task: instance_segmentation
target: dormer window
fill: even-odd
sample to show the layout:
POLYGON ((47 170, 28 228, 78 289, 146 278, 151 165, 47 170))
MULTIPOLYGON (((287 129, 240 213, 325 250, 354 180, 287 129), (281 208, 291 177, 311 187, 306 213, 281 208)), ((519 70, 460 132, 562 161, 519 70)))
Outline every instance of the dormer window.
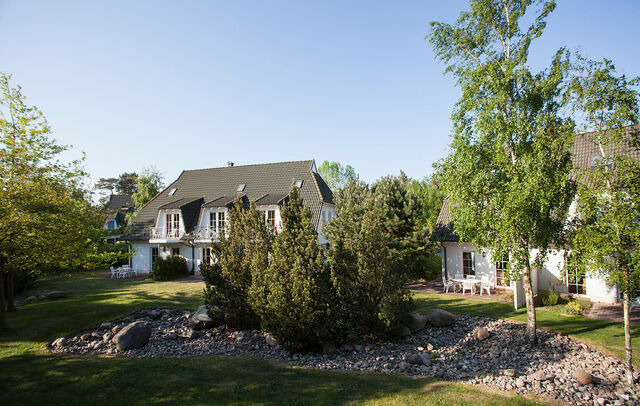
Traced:
POLYGON ((167 213, 166 216, 166 234, 167 238, 174 237, 175 238, 179 237, 180 223, 180 213, 167 213))
POLYGON ((299 189, 302 187, 303 181, 304 180, 298 180, 295 182, 295 186, 299 189))
POLYGON ((177 190, 178 189, 174 188, 169 192, 169 196, 173 196, 177 190))
POLYGON ((237 188, 237 192, 243 192, 246 186, 246 184, 239 184, 237 188))

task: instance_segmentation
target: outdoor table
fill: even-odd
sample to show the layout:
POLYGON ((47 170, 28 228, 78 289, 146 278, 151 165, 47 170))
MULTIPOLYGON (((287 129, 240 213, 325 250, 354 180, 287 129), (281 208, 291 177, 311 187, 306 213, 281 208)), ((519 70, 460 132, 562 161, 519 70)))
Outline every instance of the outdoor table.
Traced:
POLYGON ((480 284, 482 280, 475 278, 466 278, 462 279, 450 279, 453 281, 462 285, 463 287, 463 293, 465 289, 469 289, 471 290, 471 294, 474 295, 475 293, 475 286, 480 284))

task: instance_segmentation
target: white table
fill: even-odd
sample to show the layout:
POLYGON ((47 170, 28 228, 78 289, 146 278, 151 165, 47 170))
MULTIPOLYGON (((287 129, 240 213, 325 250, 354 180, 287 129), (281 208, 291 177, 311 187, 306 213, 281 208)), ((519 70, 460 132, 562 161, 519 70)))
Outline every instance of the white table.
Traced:
POLYGON ((476 278, 466 278, 462 279, 453 279, 451 280, 462 285, 463 289, 463 294, 466 289, 470 289, 472 296, 475 292, 475 286, 481 284, 481 280, 476 278))

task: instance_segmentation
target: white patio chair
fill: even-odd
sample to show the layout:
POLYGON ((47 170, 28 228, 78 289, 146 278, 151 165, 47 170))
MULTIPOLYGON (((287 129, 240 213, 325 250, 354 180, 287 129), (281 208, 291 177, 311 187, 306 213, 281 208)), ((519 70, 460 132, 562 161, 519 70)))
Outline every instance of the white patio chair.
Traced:
POLYGON ((455 294, 456 290, 458 283, 455 282, 449 279, 449 280, 446 279, 444 275, 442 275, 443 289, 445 293, 448 293, 450 287, 451 287, 455 288, 453 290, 455 294))
POLYGON ((117 278, 118 276, 118 271, 112 266, 110 266, 111 275, 111 279, 117 278))
POLYGON ((464 295, 466 290, 469 290, 472 295, 474 294, 474 286, 475 286, 477 282, 475 280, 469 279, 471 280, 465 280, 461 283, 462 289, 462 294, 464 295))
POLYGON ((489 275, 484 275, 481 277, 480 288, 480 295, 482 295, 483 290, 487 290, 486 291, 490 297, 491 293, 490 295, 491 283, 491 279, 489 275))

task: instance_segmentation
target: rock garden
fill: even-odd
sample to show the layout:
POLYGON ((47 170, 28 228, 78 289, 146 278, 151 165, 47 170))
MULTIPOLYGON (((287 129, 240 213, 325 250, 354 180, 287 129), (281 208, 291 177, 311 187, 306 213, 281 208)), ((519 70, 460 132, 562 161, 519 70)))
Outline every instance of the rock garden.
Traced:
POLYGON ((235 330, 222 326, 213 326, 204 306, 194 313, 173 309, 142 310, 122 318, 105 322, 97 328, 55 340, 50 346, 52 353, 109 354, 134 358, 197 356, 201 355, 250 356, 311 368, 351 371, 368 371, 434 378, 486 386, 502 390, 513 390, 520 394, 533 394, 575 405, 627 405, 640 404, 640 392, 625 385, 623 365, 620 361, 565 336, 542 329, 538 330, 539 344, 532 347, 527 340, 525 324, 474 316, 454 315, 442 310, 433 310, 426 314, 414 314, 401 339, 390 341, 375 341, 352 334, 338 348, 327 344, 321 353, 291 353, 283 348, 269 335, 257 330, 235 330))

